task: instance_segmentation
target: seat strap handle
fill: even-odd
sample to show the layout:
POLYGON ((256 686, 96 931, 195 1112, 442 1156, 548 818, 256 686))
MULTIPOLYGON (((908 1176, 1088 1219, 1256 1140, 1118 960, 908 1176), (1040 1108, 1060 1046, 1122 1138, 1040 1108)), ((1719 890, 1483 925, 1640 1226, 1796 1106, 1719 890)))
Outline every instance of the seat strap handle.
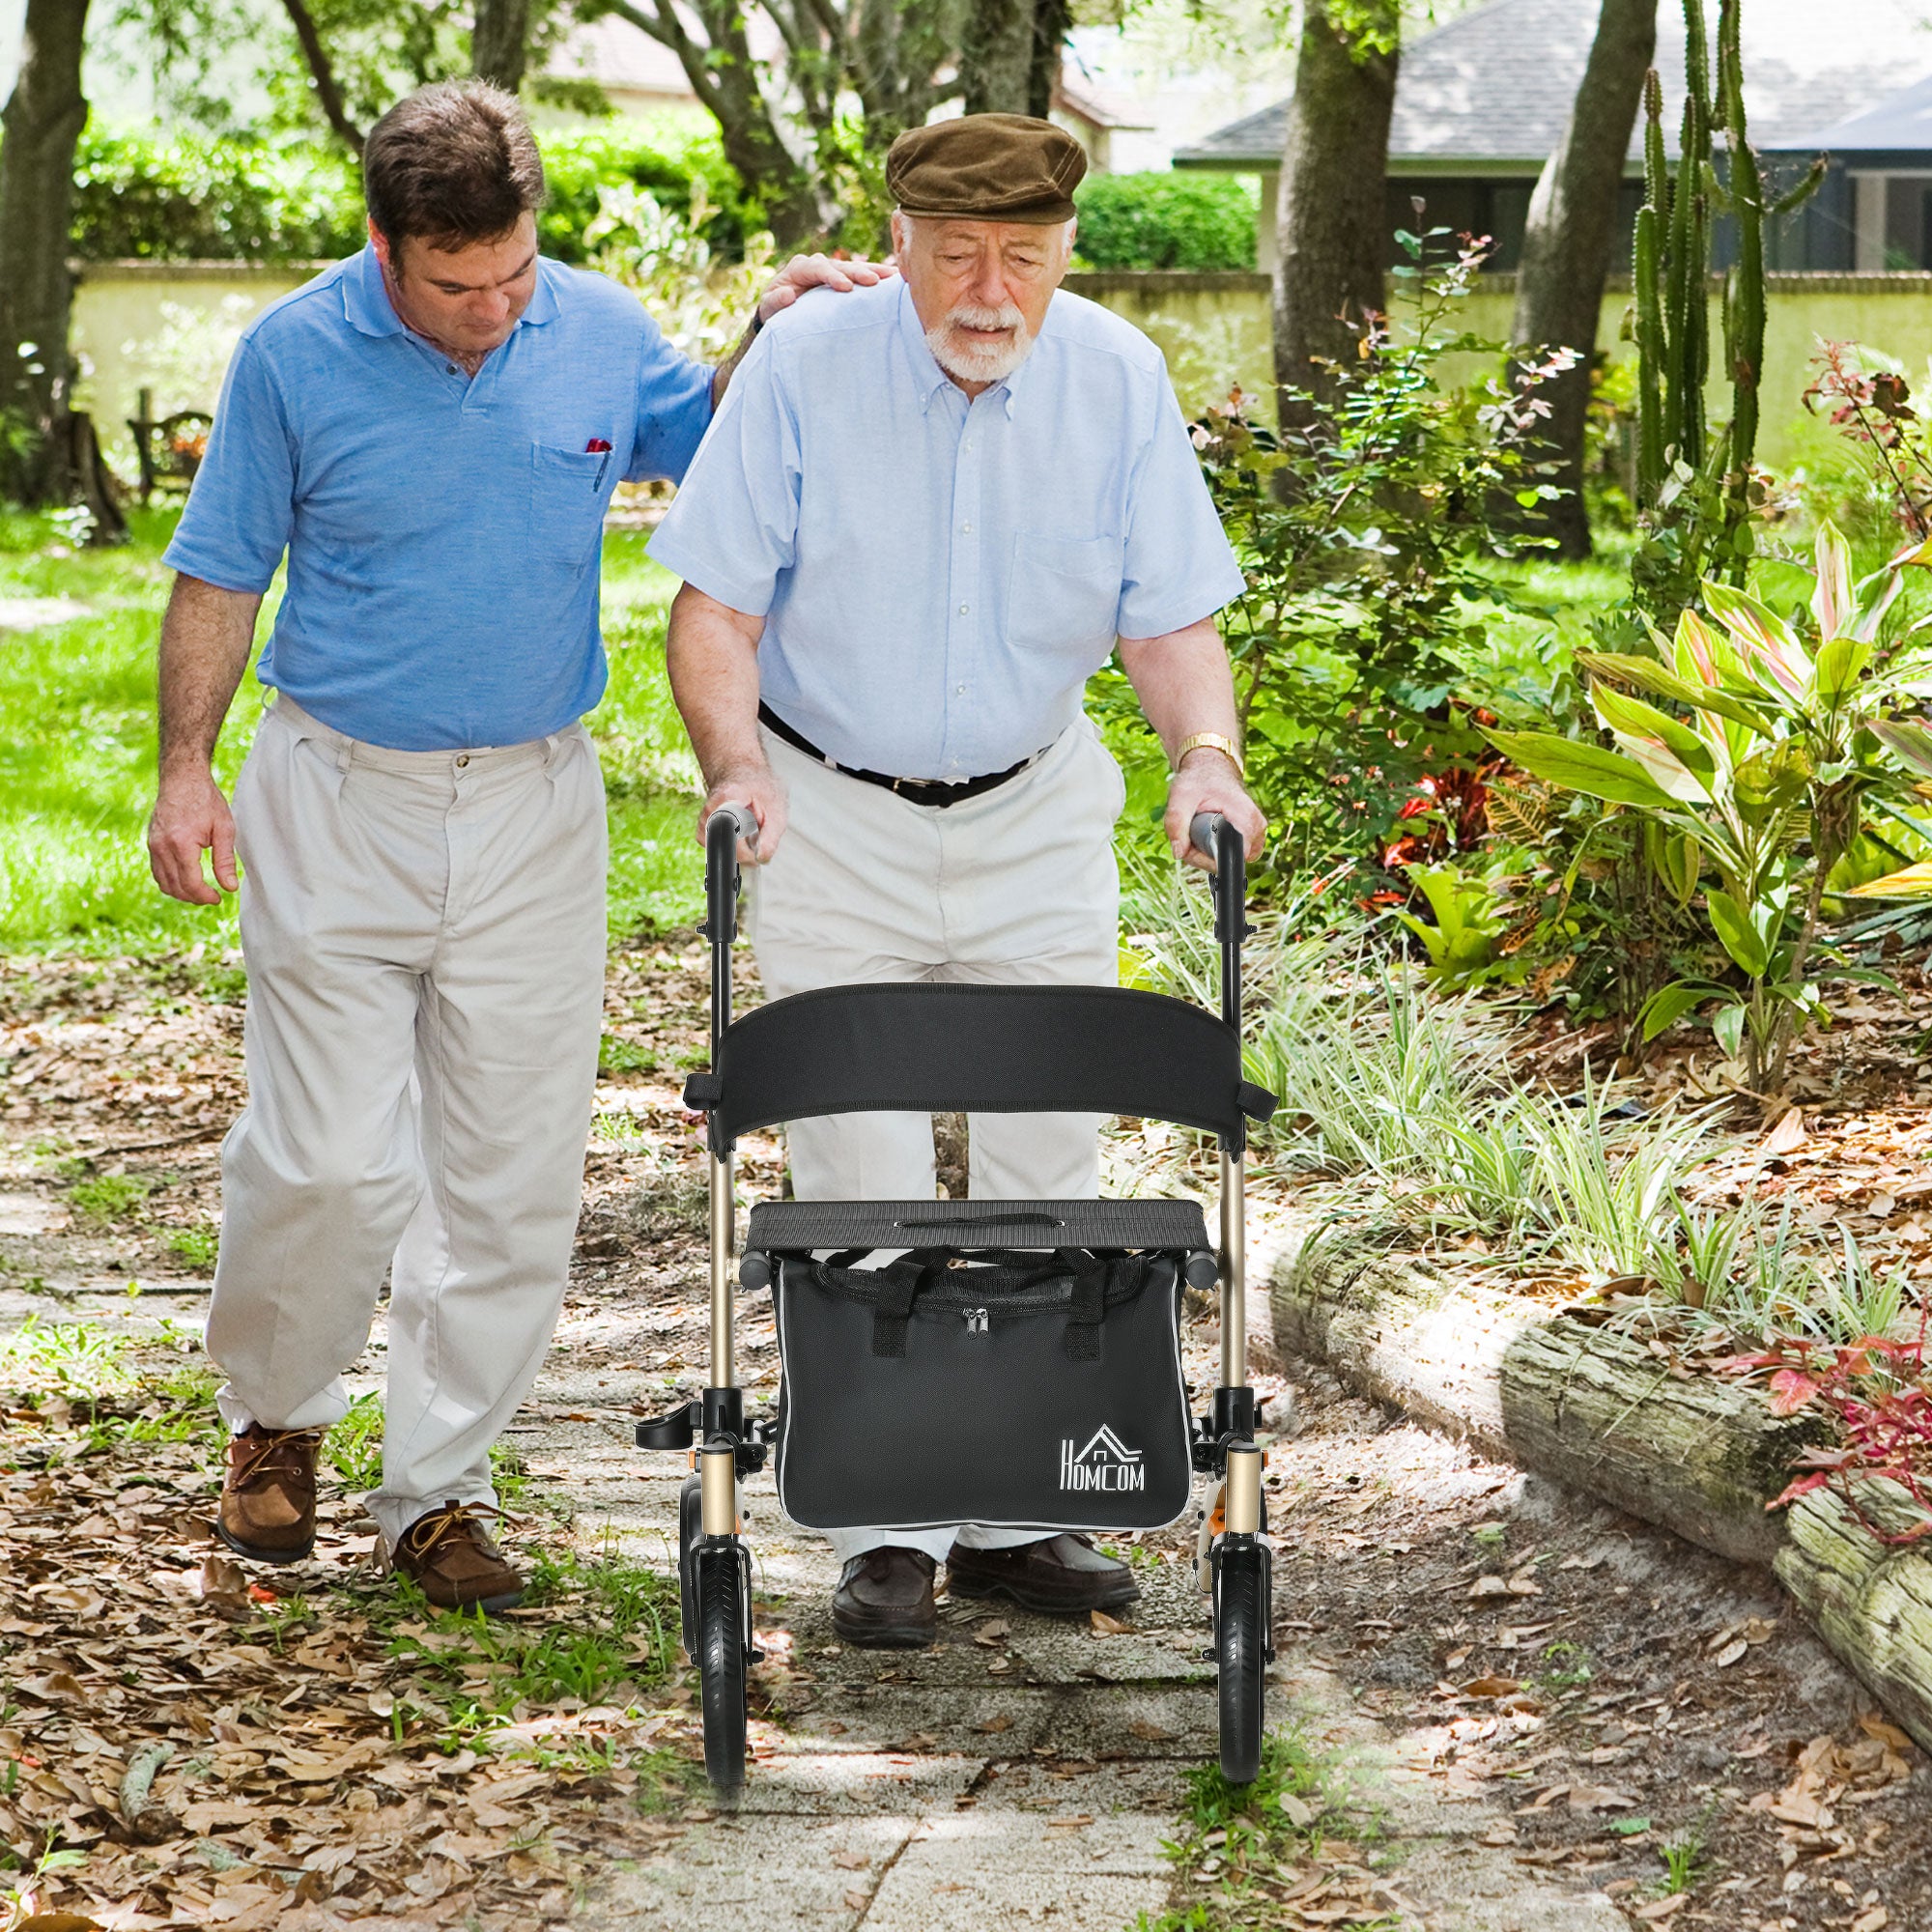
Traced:
POLYGON ((1106 1264, 1085 1249, 1070 1248, 1058 1250, 1058 1261, 1072 1277, 1071 1306, 1065 1340, 1065 1353, 1070 1360, 1096 1360, 1099 1356, 1109 1270, 1106 1264))
POLYGON ((902 1358, 906 1353, 909 1318, 918 1293, 944 1257, 937 1251, 923 1248, 901 1256, 881 1271, 878 1299, 873 1310, 871 1351, 875 1357, 902 1358))

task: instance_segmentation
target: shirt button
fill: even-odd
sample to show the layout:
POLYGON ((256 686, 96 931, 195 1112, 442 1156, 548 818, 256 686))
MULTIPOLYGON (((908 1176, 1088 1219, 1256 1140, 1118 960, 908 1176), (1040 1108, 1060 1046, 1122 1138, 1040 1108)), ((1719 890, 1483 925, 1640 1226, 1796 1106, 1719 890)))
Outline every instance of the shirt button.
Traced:
POLYGON ((973 526, 969 520, 969 522, 962 523, 961 529, 962 533, 971 533, 973 526))
POLYGON ((445 365, 446 373, 453 375, 457 373, 457 366, 453 363, 448 363, 445 365))
POLYGON ((466 753, 458 756, 455 761, 456 765, 459 769, 467 768, 469 762, 469 756, 466 753))
POLYGON ((970 605, 962 603, 959 607, 959 614, 964 615, 969 613, 970 605))
POLYGON ((967 688, 964 684, 955 685, 955 695, 965 696, 967 688))

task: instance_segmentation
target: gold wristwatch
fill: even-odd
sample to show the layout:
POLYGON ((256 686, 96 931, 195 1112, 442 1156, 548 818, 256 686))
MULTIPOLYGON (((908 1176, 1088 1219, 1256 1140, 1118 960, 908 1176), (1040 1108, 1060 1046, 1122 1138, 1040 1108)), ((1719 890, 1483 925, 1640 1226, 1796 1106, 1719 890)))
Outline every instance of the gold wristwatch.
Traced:
POLYGON ((1233 762, 1241 778, 1245 780, 1245 763, 1239 749, 1234 741, 1225 735, 1213 732, 1198 732, 1185 737, 1177 749, 1174 759, 1174 767, 1177 772, 1181 763, 1192 751, 1199 749, 1210 749, 1221 753, 1233 762))

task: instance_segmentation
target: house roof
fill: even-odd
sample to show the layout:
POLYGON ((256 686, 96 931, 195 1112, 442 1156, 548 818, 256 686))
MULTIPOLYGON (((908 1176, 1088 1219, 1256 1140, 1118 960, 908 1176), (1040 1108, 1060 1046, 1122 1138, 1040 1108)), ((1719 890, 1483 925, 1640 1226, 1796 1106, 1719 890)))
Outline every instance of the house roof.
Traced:
POLYGON ((1818 131, 1812 138, 1818 148, 1840 155, 1891 151, 1932 151, 1932 74, 1864 111, 1818 131))
MULTIPOLYGON (((1392 173, 1477 163, 1522 171, 1542 166, 1564 130, 1595 31, 1600 0, 1493 0, 1408 43, 1401 56, 1389 148, 1392 173)), ((1753 145, 1770 152, 1815 152, 1819 134, 1865 112, 1897 89, 1901 77, 1932 76, 1932 34, 1921 0, 1831 0, 1827 32, 1817 0, 1748 0, 1742 20, 1746 102, 1753 145)), ((1176 165, 1240 170, 1279 167, 1287 129, 1287 99, 1216 130, 1175 156, 1176 165)), ((1665 128, 1673 152, 1683 92, 1684 43, 1674 6, 1660 7, 1657 65, 1666 95, 1665 128)), ((1932 145, 1932 122, 1909 142, 1866 143, 1892 147, 1932 145)), ((1640 151, 1640 128, 1633 140, 1633 156, 1640 151)))

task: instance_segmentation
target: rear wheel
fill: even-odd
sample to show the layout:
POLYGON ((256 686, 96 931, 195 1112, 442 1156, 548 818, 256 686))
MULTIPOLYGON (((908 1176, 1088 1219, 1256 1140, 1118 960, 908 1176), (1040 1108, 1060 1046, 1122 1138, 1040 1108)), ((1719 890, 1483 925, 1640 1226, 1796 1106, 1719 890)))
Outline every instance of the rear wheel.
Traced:
POLYGON ((680 1492, 679 1520, 678 1574, 681 1626, 680 1638, 688 1657, 696 1662, 699 1650, 696 1590, 696 1558, 701 1532, 701 1478, 695 1472, 687 1477, 680 1492))
POLYGON ((1232 1784, 1252 1784, 1260 1769, 1270 1613, 1267 1556, 1263 1546, 1252 1544, 1221 1547, 1215 1560, 1215 1651, 1218 1678, 1220 1765, 1224 1777, 1232 1784))
POLYGON ((742 1547, 733 1540, 700 1545, 694 1554, 698 1643, 694 1655, 700 1670, 705 1766, 710 1782, 721 1792, 734 1792, 743 1786, 746 1769, 747 1744, 746 1670, 747 1666, 747 1581, 742 1547))

